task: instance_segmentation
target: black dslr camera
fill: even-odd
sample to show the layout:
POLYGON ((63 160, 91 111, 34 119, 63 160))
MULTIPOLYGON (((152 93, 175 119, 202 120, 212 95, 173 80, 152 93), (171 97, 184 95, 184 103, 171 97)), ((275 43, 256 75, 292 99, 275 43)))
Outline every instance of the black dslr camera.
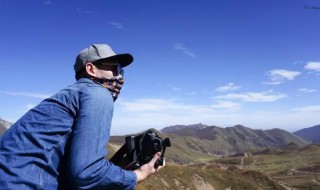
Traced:
POLYGON ((156 168, 163 165, 163 161, 166 148, 172 146, 169 138, 162 139, 156 132, 152 130, 147 131, 142 133, 136 136, 127 136, 125 139, 125 143, 115 154, 110 160, 113 163, 125 169, 134 170, 147 163, 150 162, 153 157, 157 152, 161 152, 161 156, 159 158, 156 162, 154 166, 156 168))

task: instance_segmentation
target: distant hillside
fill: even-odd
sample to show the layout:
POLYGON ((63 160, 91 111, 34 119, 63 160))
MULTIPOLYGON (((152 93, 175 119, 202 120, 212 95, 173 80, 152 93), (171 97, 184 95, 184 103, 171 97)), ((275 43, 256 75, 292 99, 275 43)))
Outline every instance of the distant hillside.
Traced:
POLYGON ((0 118, 0 137, 12 124, 11 123, 0 118))
POLYGON ((207 127, 209 127, 200 123, 199 124, 187 125, 178 125, 167 127, 163 128, 165 129, 160 130, 165 133, 169 133, 180 130, 181 129, 187 130, 188 129, 192 130, 195 129, 202 129, 207 127))
POLYGON ((252 129, 239 125, 232 127, 223 128, 215 126, 208 126, 202 125, 199 127, 190 125, 183 127, 184 126, 175 127, 177 126, 163 128, 162 132, 173 134, 182 137, 189 137, 182 140, 175 136, 176 141, 180 141, 184 144, 189 146, 192 149, 197 149, 203 152, 208 152, 212 154, 224 154, 237 152, 250 151, 254 151, 263 149, 269 147, 281 147, 286 146, 290 143, 298 144, 296 145, 300 146, 304 146, 308 144, 306 141, 284 130, 278 129, 264 130, 260 130, 252 129))
MULTIPOLYGON (((223 128, 212 126, 208 126, 200 124, 190 125, 185 126, 181 125, 177 125, 172 127, 167 127, 160 131, 158 131, 158 134, 163 137, 169 137, 171 141, 172 146, 166 150, 166 158, 170 161, 177 163, 204 162, 224 155, 242 152, 252 152, 261 151, 267 148, 272 147, 279 148, 286 147, 291 144, 301 147, 307 145, 308 143, 296 136, 286 131, 280 129, 264 130, 255 130, 239 125, 233 127, 223 128)), ((110 153, 115 151, 114 147, 120 147, 124 142, 125 136, 112 136, 110 139, 111 148, 110 153)))
POLYGON ((296 135, 304 139, 313 143, 320 143, 320 125, 318 125, 308 128, 306 128, 299 130, 293 133, 296 135))

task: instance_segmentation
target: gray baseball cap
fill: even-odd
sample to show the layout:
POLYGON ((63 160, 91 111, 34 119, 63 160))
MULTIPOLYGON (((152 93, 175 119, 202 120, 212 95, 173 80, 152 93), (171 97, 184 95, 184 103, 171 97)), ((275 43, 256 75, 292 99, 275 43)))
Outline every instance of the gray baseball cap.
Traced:
POLYGON ((76 61, 74 65, 74 69, 76 73, 82 69, 87 63, 90 63, 98 61, 100 62, 107 61, 116 61, 120 63, 121 67, 125 67, 133 62, 133 57, 132 55, 127 53, 123 54, 115 54, 114 52, 109 45, 105 44, 92 44, 92 45, 87 48, 86 48, 79 53, 76 59, 76 61))

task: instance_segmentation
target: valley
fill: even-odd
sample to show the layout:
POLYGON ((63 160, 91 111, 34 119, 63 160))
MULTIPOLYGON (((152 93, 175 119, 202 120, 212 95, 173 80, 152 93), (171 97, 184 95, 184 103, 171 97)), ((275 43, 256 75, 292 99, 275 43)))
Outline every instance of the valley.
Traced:
MULTIPOLYGON (((163 137, 169 137, 171 140, 172 147, 168 148, 166 154, 167 166, 156 175, 137 185, 137 190, 175 189, 203 190, 240 190, 244 189, 263 190, 267 189, 300 190, 313 190, 320 189, 320 145, 316 144, 311 144, 296 136, 284 131, 276 129, 264 131, 262 130, 254 130, 241 126, 237 126, 233 128, 223 129, 215 127, 197 126, 185 126, 186 132, 181 126, 159 131, 156 132, 163 137), (238 146, 232 146, 238 141, 238 146)), ((109 158, 116 151, 111 147, 120 147, 123 142, 124 137, 119 136, 115 137, 111 137, 109 148, 110 152, 109 158)))
MULTIPOLYGON (((168 161, 166 167, 156 175, 137 185, 137 190, 156 189, 175 189, 180 190, 184 189, 197 190, 222 190, 263 189, 305 190, 320 189, 320 159, 320 145, 312 144, 302 148, 296 147, 289 150, 281 149, 267 149, 263 151, 254 153, 249 155, 237 156, 232 155, 212 158, 212 160, 199 162, 192 162, 183 164, 179 164, 171 161, 168 161)), ((166 160, 175 160, 169 157, 166 160)))

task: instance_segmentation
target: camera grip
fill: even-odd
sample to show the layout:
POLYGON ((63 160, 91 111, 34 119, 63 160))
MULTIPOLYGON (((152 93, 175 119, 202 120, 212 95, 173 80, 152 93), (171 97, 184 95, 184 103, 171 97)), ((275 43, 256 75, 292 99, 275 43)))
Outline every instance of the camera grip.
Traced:
POLYGON ((163 156, 161 155, 156 162, 154 166, 155 170, 156 169, 160 166, 163 166, 163 156))

